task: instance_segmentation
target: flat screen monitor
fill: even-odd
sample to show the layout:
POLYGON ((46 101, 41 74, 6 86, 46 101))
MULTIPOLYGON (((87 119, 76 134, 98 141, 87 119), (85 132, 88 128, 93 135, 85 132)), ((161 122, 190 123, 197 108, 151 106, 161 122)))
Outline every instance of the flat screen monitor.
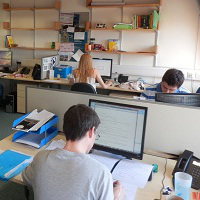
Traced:
POLYGON ((182 105, 191 106, 195 106, 200 107, 200 94, 194 93, 156 93, 155 96, 155 101, 167 103, 182 105))
POLYGON ((12 52, 10 51, 0 51, 0 70, 3 71, 10 71, 10 69, 12 66, 12 52))
POLYGON ((127 158, 131 158, 142 159, 143 155, 144 144, 146 123, 147 115, 147 107, 143 107, 118 103, 103 101, 89 99, 89 105, 98 115, 101 121, 97 131, 100 136, 98 140, 95 140, 94 149, 102 150, 124 156, 127 158))
POLYGON ((105 59, 93 58, 93 60, 94 68, 95 68, 99 71, 100 75, 104 78, 111 79, 112 73, 112 59, 105 59))

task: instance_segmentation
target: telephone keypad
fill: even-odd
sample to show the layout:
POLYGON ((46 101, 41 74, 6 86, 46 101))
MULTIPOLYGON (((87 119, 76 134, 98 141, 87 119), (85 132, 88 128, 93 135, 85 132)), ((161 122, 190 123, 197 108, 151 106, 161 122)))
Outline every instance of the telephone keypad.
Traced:
POLYGON ((193 178, 193 184, 195 184, 199 182, 200 180, 200 167, 195 165, 193 165, 193 169, 191 174, 193 178))

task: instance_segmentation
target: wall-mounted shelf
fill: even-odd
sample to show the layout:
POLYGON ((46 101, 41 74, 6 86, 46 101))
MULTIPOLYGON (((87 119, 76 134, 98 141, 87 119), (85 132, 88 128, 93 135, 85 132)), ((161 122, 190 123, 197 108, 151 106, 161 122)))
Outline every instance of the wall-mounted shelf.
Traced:
POLYGON ((30 47, 10 47, 8 48, 13 49, 26 50, 37 50, 50 51, 58 51, 60 50, 48 48, 44 48, 30 47))
MULTIPOLYGON (((7 34, 13 37, 14 41, 16 41, 17 45, 7 48, 14 50, 32 50, 33 52, 33 58, 36 58, 37 53, 35 52, 38 51, 59 51, 56 49, 52 49, 51 46, 52 41, 58 41, 59 39, 60 22, 58 21, 59 19, 59 13, 56 13, 56 16, 58 16, 54 22, 51 21, 51 17, 49 21, 48 20, 48 16, 52 14, 51 13, 52 10, 56 10, 56 12, 59 12, 61 7, 61 1, 59 0, 54 0, 54 5, 51 6, 53 7, 48 7, 49 5, 47 1, 46 7, 36 7, 35 0, 33 7, 22 7, 27 5, 23 4, 25 3, 18 4, 17 8, 11 6, 12 4, 11 0, 10 3, 3 3, 3 10, 6 11, 10 11, 10 22, 3 22, 3 29, 7 30, 11 33, 7 34), (26 22, 26 26, 31 26, 33 27, 19 27, 23 25, 23 19, 19 18, 19 20, 17 24, 14 20, 15 23, 11 22, 12 21, 12 17, 21 13, 20 11, 33 11, 33 14, 28 12, 29 13, 24 13, 24 17, 26 17, 27 15, 27 20, 33 19, 33 23, 32 20, 30 24, 26 22), (55 31, 59 32, 51 35, 58 35, 58 39, 49 41, 45 38, 46 34, 42 33, 38 33, 38 31, 55 31), (36 23, 36 18, 42 14, 42 11, 49 11, 45 13, 46 19, 48 23, 42 23, 41 28, 39 24, 40 23, 36 23), (39 36, 41 42, 44 37, 44 41, 49 43, 49 48, 41 47, 37 47, 37 36, 39 40, 39 36), (24 38, 25 41, 23 45, 20 41, 19 37, 24 38), (33 34, 28 33, 27 31, 33 31, 33 34), (22 31, 21 33, 17 33, 14 31, 22 31), (30 38, 30 40, 26 38, 27 34, 30 38), (31 19, 29 16, 32 16, 31 19), (14 11, 18 11, 17 13, 14 11), (39 11, 41 12, 36 12, 39 11), (29 42, 32 41, 34 42, 29 42)), ((44 45, 40 44, 40 46, 45 46, 45 43, 44 45)), ((40 18, 37 19, 43 20, 44 19, 40 18)))
POLYGON ((125 4, 127 3, 123 4, 112 4, 106 5, 106 2, 105 5, 91 5, 92 1, 93 0, 86 0, 86 7, 91 8, 109 8, 113 7, 114 8, 121 7, 119 8, 124 7, 159 7, 161 4, 161 0, 159 0, 159 3, 155 4, 150 4, 152 3, 148 4, 143 4, 145 3, 141 4, 125 4))
POLYGON ((156 52, 135 52, 121 51, 106 51, 96 50, 93 50, 89 51, 86 52, 100 53, 113 54, 133 54, 148 55, 155 55, 158 53, 156 52))
POLYGON ((60 29, 60 24, 59 22, 55 22, 54 25, 54 27, 52 28, 11 28, 10 26, 10 22, 3 22, 3 29, 8 30, 20 30, 18 31, 22 30, 25 31, 23 30, 32 31, 36 31, 34 30, 43 31, 54 31, 52 30, 56 31, 59 31, 60 29))
POLYGON ((107 28, 103 29, 99 28, 89 28, 86 30, 91 31, 157 31, 157 29, 144 29, 140 28, 136 29, 121 29, 107 28))
POLYGON ((55 3, 54 7, 41 7, 35 8, 37 7, 32 8, 28 7, 24 8, 20 7, 22 8, 12 8, 11 9, 10 4, 6 3, 3 3, 3 10, 6 11, 26 11, 31 10, 29 11, 43 10, 41 11, 48 10, 52 10, 57 9, 55 10, 60 10, 61 4, 59 0, 56 0, 55 3))

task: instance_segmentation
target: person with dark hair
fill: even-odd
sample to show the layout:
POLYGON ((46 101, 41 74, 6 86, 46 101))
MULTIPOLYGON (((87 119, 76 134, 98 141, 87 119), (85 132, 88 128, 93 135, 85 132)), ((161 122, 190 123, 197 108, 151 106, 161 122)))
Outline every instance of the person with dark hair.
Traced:
POLYGON ((121 200, 125 200, 126 196, 125 191, 119 181, 113 182, 112 176, 107 167, 97 161, 87 154, 91 149, 98 134, 97 129, 100 123, 100 119, 94 110, 87 106, 82 104, 71 106, 64 115, 63 131, 66 138, 66 143, 64 149, 47 150, 39 152, 34 158, 33 162, 28 166, 22 174, 22 177, 25 184, 32 186, 34 193, 34 199, 38 200, 42 200, 46 199, 51 200, 61 200, 65 199, 72 200, 114 200, 112 199, 121 200))
POLYGON ((155 94, 156 92, 171 93, 189 93, 191 92, 183 87, 182 86, 182 85, 184 81, 184 75, 181 70, 178 70, 173 68, 166 71, 162 78, 162 81, 149 87, 145 88, 144 92, 141 95, 141 97, 144 97, 149 100, 155 100, 155 94))

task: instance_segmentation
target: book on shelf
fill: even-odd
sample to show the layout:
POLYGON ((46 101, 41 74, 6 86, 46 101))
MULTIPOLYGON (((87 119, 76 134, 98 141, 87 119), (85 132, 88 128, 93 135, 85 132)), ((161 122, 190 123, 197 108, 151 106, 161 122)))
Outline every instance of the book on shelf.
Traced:
POLYGON ((14 41, 11 35, 6 35, 5 38, 5 47, 12 47, 12 46, 14 43, 14 41))
POLYGON ((22 172, 32 161, 33 157, 28 155, 23 154, 23 153, 11 150, 7 150, 0 154, 0 180, 5 181, 5 182, 22 172))
POLYGON ((117 51, 119 48, 119 40, 117 39, 109 39, 108 42, 108 51, 117 51))
POLYGON ((43 110, 40 112, 36 111, 38 110, 36 109, 34 110, 16 125, 12 128, 15 130, 23 131, 27 132, 32 131, 36 131, 44 124, 54 116, 55 114, 52 113, 45 110, 43 110))
POLYGON ((133 27, 135 29, 141 28, 144 29, 156 29, 158 28, 158 24, 160 17, 159 13, 155 10, 154 10, 152 14, 148 15, 134 15, 132 19, 133 27))

